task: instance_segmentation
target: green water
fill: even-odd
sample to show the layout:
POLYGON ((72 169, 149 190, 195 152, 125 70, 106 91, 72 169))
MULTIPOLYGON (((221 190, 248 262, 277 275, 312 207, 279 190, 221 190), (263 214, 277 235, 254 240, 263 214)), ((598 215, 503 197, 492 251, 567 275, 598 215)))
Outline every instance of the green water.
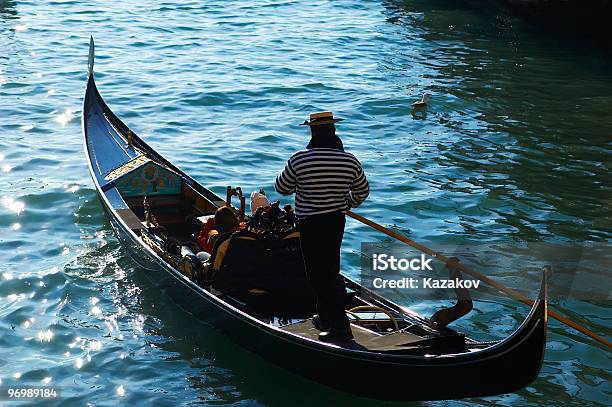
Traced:
MULTIPOLYGON (((49 384, 61 389, 61 405, 112 404, 368 405, 377 403, 334 391, 281 371, 229 342, 226 337, 182 311, 150 283, 119 247, 98 203, 82 152, 80 109, 86 81, 87 44, 91 33, 97 40, 96 77, 100 91, 115 113, 170 160, 221 195, 229 183, 248 191, 262 187, 272 194, 274 178, 289 155, 306 144, 307 132, 299 125, 311 111, 330 110, 347 119, 338 127, 346 147, 361 158, 373 191, 359 212, 434 247, 458 243, 518 245, 529 242, 607 244, 611 241, 612 60, 606 50, 591 48, 572 38, 546 35, 496 8, 473 2, 429 1, 207 1, 100 2, 0 0, 0 319, 0 379, 3 386, 49 384), (425 90, 433 96, 427 118, 413 118, 409 107, 425 90)), ((551 319, 544 367, 537 381, 515 394, 465 401, 422 404, 612 405, 610 352, 591 340, 551 319)), ((475 303, 476 311, 455 326, 484 339, 503 338, 518 325, 528 310, 503 295, 475 303)), ((611 305, 605 298, 553 300, 552 307, 610 340, 611 305)), ((349 221, 343 251, 346 274, 357 276, 359 243, 383 238, 369 228, 349 221)), ((509 266, 495 272, 503 283, 536 287, 537 275, 509 266)), ((610 287, 610 269, 600 269, 591 275, 600 287, 610 287)), ((430 313, 432 304, 414 301, 415 309, 430 313)))

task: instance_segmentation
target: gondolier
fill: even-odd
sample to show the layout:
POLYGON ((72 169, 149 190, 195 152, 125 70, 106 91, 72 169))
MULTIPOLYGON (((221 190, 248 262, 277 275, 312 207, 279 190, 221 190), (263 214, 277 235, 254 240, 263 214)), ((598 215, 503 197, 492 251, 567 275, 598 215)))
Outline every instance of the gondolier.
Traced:
POLYGON ((295 209, 298 220, 303 258, 307 275, 316 297, 318 315, 313 318, 316 327, 322 331, 319 335, 320 340, 330 342, 352 340, 352 334, 344 306, 346 290, 340 272, 340 251, 345 225, 345 213, 351 208, 359 206, 369 195, 369 185, 361 165, 357 158, 352 154, 344 151, 343 145, 336 133, 335 123, 343 119, 335 118, 332 112, 311 113, 310 118, 302 124, 310 127, 311 139, 305 150, 293 154, 287 162, 283 171, 276 179, 275 187, 278 192, 284 195, 295 193, 295 209))

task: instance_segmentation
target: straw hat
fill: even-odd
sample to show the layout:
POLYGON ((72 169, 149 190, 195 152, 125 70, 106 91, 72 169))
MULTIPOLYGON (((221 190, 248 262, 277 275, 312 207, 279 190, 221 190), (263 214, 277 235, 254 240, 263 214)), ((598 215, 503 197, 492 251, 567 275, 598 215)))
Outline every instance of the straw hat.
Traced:
POLYGON ((315 113, 310 114, 310 120, 304 121, 301 125, 313 126, 327 124, 332 124, 344 120, 340 118, 334 118, 333 113, 331 112, 321 112, 315 113))

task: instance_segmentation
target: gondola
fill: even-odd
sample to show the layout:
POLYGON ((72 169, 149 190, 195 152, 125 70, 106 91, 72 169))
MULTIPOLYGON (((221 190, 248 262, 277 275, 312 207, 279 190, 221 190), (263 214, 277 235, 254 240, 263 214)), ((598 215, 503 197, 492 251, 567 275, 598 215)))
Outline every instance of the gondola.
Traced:
POLYGON ((435 400, 487 396, 511 392, 521 389, 536 378, 543 362, 547 324, 546 273, 543 274, 540 292, 526 318, 514 333, 501 341, 479 342, 447 327, 430 328, 429 319, 396 304, 346 277, 347 293, 346 302, 356 340, 344 343, 326 343, 319 341, 312 320, 312 300, 288 304, 286 299, 303 297, 296 291, 284 296, 253 295, 249 292, 223 292, 192 277, 193 258, 170 252, 152 225, 151 216, 166 235, 181 241, 189 239, 187 220, 189 215, 206 216, 227 203, 234 189, 223 199, 199 183, 163 157, 133 132, 111 111, 98 92, 93 74, 94 46, 91 39, 87 86, 83 105, 82 120, 85 154, 94 185, 107 218, 124 250, 139 266, 150 280, 158 286, 180 306, 201 320, 217 328, 238 344, 289 371, 330 387, 356 395, 383 400, 435 400))

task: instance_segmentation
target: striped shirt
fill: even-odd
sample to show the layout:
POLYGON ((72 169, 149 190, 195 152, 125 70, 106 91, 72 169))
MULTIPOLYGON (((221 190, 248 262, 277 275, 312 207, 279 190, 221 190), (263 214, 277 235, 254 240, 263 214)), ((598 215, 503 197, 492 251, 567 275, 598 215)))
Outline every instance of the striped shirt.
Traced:
POLYGON ((275 187, 276 191, 284 195, 295 193, 295 211, 297 216, 301 218, 307 216, 339 211, 344 212, 351 208, 359 206, 367 197, 369 193, 369 185, 361 165, 357 158, 350 153, 340 150, 329 148, 314 148, 308 150, 300 151, 291 156, 282 172, 276 179, 275 187))

